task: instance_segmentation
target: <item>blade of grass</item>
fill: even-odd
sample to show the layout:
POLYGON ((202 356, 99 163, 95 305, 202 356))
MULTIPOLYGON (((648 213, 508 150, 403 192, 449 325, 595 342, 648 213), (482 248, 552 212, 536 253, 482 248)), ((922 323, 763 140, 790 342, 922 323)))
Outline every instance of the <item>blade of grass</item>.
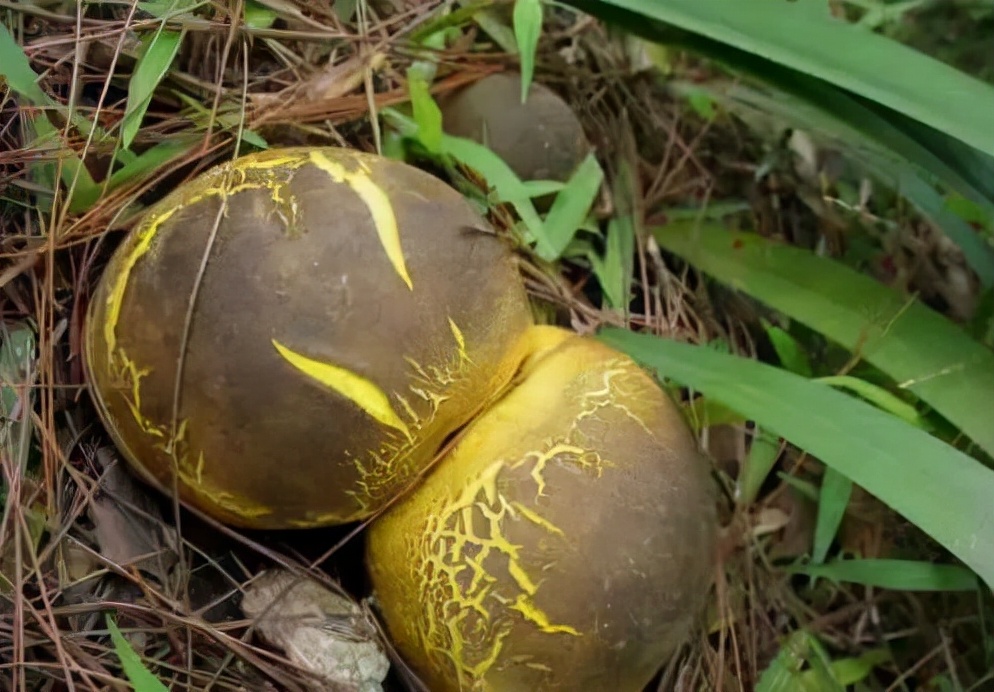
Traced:
POLYGON ((788 370, 802 376, 808 377, 812 376, 812 369, 807 355, 797 342, 788 332, 777 326, 770 323, 764 319, 763 323, 764 329, 783 367, 788 370))
POLYGON ((779 458, 781 447, 778 439, 760 430, 756 429, 751 446, 742 471, 737 480, 737 499, 740 505, 747 506, 755 501, 763 484, 779 458))
POLYGON ((921 52, 866 29, 834 18, 822 0, 795 0, 791 3, 773 2, 744 3, 739 0, 671 0, 648 3, 643 0, 567 0, 571 4, 597 16, 611 15, 607 8, 624 11, 637 18, 656 20, 814 77, 875 102, 957 138, 994 157, 994 132, 989 114, 994 113, 994 88, 921 52))
POLYGON ((535 59, 543 22, 543 15, 542 0, 516 0, 513 9, 513 20, 515 39, 518 50, 521 66, 521 102, 526 103, 527 95, 534 75, 535 59))
POLYGON ((167 692, 166 686, 157 679, 143 664, 140 658, 125 638, 109 613, 105 613, 105 620, 118 657, 121 663, 122 668, 137 692, 167 692))
POLYGON ((157 87, 168 71, 179 49, 183 33, 174 31, 163 31, 164 23, 152 34, 141 39, 142 49, 132 77, 129 83, 127 103, 121 129, 121 147, 128 150, 137 134, 157 87))
POLYGON ((777 118, 785 125, 809 131, 826 146, 837 149, 859 164, 882 185, 902 195, 923 215, 940 229, 963 250, 966 259, 986 289, 994 286, 994 249, 967 223, 977 217, 994 217, 994 201, 987 199, 985 192, 932 152, 920 141, 895 128, 893 124, 859 103, 841 94, 818 96, 813 91, 806 100, 781 92, 773 93, 739 81, 715 80, 705 83, 670 82, 670 88, 677 93, 706 92, 730 111, 777 118), (971 199, 960 198, 975 207, 974 216, 968 219, 956 211, 955 200, 946 200, 935 187, 941 182, 956 189, 970 190, 971 199))
POLYGON ((826 653, 815 637, 805 630, 798 630, 791 633, 782 644, 779 653, 763 672, 756 684, 756 692, 844 692, 844 688, 835 676, 826 653))
MULTIPOLYGON (((922 175, 933 174, 956 191, 989 210, 994 209, 994 156, 981 153, 941 130, 921 125, 900 112, 765 57, 661 21, 653 21, 652 16, 602 0, 569 0, 571 4, 646 39, 706 56, 735 75, 748 77, 772 86, 782 93, 812 104, 824 112, 838 112, 849 125, 872 137, 881 137, 878 146, 893 148, 902 156, 915 155, 908 159, 922 175), (939 162, 938 167, 927 162, 939 162)), ((644 8, 654 11, 669 4, 657 3, 644 8)), ((752 4, 742 7, 751 12, 752 4)), ((777 2, 768 7, 780 7, 777 2)))
POLYGON ((724 403, 766 429, 786 439, 849 478, 921 528, 979 574, 990 585, 994 585, 994 511, 990 500, 994 495, 994 472, 955 448, 883 411, 830 387, 759 362, 710 349, 609 327, 598 336, 602 341, 626 353, 658 373, 724 403), (955 501, 956 511, 949 510, 949 501, 955 501))
POLYGON ((859 378, 848 376, 832 376, 817 378, 820 382, 846 389, 860 396, 869 402, 917 427, 931 432, 929 424, 917 411, 914 406, 907 403, 885 389, 859 378))
POLYGON ((994 354, 972 339, 963 329, 922 304, 909 301, 895 291, 839 263, 796 247, 778 244, 754 234, 730 231, 717 225, 697 226, 692 223, 675 223, 652 230, 661 246, 722 282, 739 289, 855 352, 946 418, 988 454, 994 456, 994 427, 991 423, 992 393, 994 389, 994 354))
POLYGON ((586 219, 594 203, 603 179, 603 171, 592 152, 584 160, 570 178, 565 186, 557 195, 544 222, 544 237, 536 248, 538 255, 549 262, 560 258, 580 227, 586 219))
POLYGON ((977 576, 972 572, 960 566, 908 560, 886 559, 853 559, 835 561, 826 564, 808 565, 791 568, 792 572, 825 578, 838 582, 846 582, 902 591, 975 591, 978 586, 977 576))
POLYGON ((425 148, 433 154, 441 153, 443 130, 442 124, 443 120, 441 110, 431 95, 428 81, 421 70, 412 69, 408 69, 408 86, 412 107, 414 121, 417 125, 418 139, 425 148))
POLYGON ((852 481, 842 474, 829 467, 825 471, 820 490, 812 554, 812 563, 817 564, 823 563, 834 540, 848 505, 852 490, 852 481))
POLYGON ((37 82, 38 76, 31 67, 28 58, 4 24, 0 23, 0 76, 5 78, 10 88, 37 105, 54 105, 54 101, 41 89, 37 82))

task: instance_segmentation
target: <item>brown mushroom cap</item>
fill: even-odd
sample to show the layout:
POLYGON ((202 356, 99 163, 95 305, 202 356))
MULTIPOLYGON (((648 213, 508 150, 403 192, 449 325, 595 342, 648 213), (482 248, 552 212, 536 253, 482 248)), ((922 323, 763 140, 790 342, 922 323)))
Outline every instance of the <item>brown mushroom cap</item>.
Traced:
POLYGON ((484 144, 501 157, 521 180, 542 180, 567 181, 591 148, 579 120, 564 100, 549 88, 533 81, 525 103, 521 103, 521 75, 516 73, 498 73, 488 76, 440 101, 443 118, 443 128, 448 134, 470 139, 484 144))
POLYGON ((674 403, 635 362, 599 342, 550 327, 532 328, 533 354, 526 362, 517 385, 499 402, 470 425, 453 450, 412 494, 374 521, 370 528, 367 558, 375 592, 390 633, 399 650, 434 692, 457 690, 642 690, 676 647, 685 640, 709 590, 716 527, 708 466, 674 403))
POLYGON ((433 176, 402 163, 341 148, 290 148, 249 155, 215 168, 178 189, 149 210, 113 256, 97 288, 89 313, 85 351, 90 388, 104 421, 125 457, 152 482, 171 492, 175 473, 180 498, 229 524, 260 528, 316 526, 355 520, 370 515, 404 487, 429 463, 441 443, 508 383, 523 356, 515 345, 532 320, 512 254, 457 192, 433 176))

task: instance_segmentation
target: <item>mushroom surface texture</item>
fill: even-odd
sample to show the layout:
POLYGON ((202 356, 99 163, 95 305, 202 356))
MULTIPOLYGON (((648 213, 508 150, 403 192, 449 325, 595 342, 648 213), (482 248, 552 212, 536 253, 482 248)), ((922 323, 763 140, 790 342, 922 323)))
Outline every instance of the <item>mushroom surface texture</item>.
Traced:
POLYGON ((497 73, 488 76, 442 99, 439 104, 443 117, 443 129, 450 135, 462 137, 484 144, 504 160, 521 180, 541 180, 566 182, 591 149, 580 121, 564 100, 549 88, 532 81, 525 102, 521 101, 521 75, 516 73, 497 73))
POLYGON ((85 336, 85 362, 91 392, 104 423, 125 457, 151 483, 225 523, 252 528, 294 528, 342 523, 368 517, 407 487, 428 466, 443 442, 506 387, 525 356, 519 344, 533 319, 512 252, 459 193, 439 179, 408 164, 340 148, 286 148, 248 155, 210 169, 150 207, 113 255, 92 297, 85 336))
POLYGON ((470 424, 447 456, 416 490, 376 519, 370 527, 366 554, 374 591, 393 642, 433 692, 464 690, 585 690, 640 691, 690 633, 710 588, 716 533, 715 500, 708 465, 674 402, 643 369, 628 357, 595 340, 550 326, 530 329, 530 354, 506 396, 470 424))

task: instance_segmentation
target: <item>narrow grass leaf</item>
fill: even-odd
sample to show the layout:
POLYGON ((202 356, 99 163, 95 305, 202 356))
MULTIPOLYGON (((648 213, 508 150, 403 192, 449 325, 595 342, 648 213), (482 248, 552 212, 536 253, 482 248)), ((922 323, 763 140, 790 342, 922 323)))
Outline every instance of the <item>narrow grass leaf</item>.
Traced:
POLYGON ((811 482, 783 472, 777 472, 777 476, 784 484, 789 486, 794 489, 804 497, 813 503, 817 503, 819 499, 820 489, 811 482))
POLYGON ((852 493, 852 480, 830 467, 825 469, 819 494, 818 507, 812 553, 812 563, 817 564, 823 563, 835 538, 842 521, 852 493))
POLYGON ((754 234, 730 231, 717 225, 698 226, 692 223, 675 223, 653 230, 659 245, 722 282, 744 292, 853 351, 923 401, 969 437, 988 454, 994 456, 994 427, 990 421, 994 387, 994 353, 972 339, 964 329, 923 305, 842 264, 800 248, 779 244, 754 234))
MULTIPOLYGON (((255 0, 245 0, 243 12, 245 26, 254 29, 265 29, 271 27, 279 15, 272 9, 261 4, 255 0)), ((338 9, 338 3, 335 3, 335 9, 338 9)))
POLYGON ((161 19, 171 19, 192 17, 193 10, 202 5, 207 5, 208 2, 201 0, 146 0, 138 3, 139 9, 161 19))
POLYGON ((989 584, 994 585, 994 516, 990 504, 994 493, 994 472, 955 448, 873 406, 820 383, 813 382, 773 366, 710 349, 610 327, 598 337, 666 377, 725 403, 762 427, 786 439, 849 478, 925 531, 980 575, 989 584), (954 499, 957 511, 950 511, 944 498, 954 499))
POLYGON ((533 78, 537 48, 542 29, 543 17, 543 11, 541 0, 516 0, 513 10, 513 18, 514 32, 521 65, 521 102, 525 104, 530 86, 533 78))
POLYGON ((767 335, 771 342, 783 367, 796 374, 809 377, 813 374, 807 355, 796 340, 787 332, 780 327, 763 320, 763 325, 767 335))
POLYGON ((990 155, 994 155, 994 132, 989 115, 994 112, 994 87, 899 42, 832 17, 822 0, 796 0, 792 2, 742 2, 738 0, 671 0, 648 3, 643 0, 569 0, 570 4, 598 16, 611 18, 610 8, 631 14, 630 22, 655 20, 814 77, 906 115, 940 131, 945 132, 990 155))
POLYGON ((595 201, 603 179, 603 172, 594 154, 590 152, 570 178, 565 187, 556 197, 545 220, 545 243, 540 243, 537 247, 538 255, 548 261, 554 261, 560 257, 575 235, 577 230, 585 221, 595 201))
MULTIPOLYGON (((89 209, 101 196, 101 186, 95 182, 79 156, 65 145, 61 135, 43 114, 32 119, 32 124, 38 136, 31 145, 42 150, 51 147, 61 152, 61 180, 66 189, 69 210, 74 213, 80 213, 89 209)), ((55 164, 46 163, 41 165, 53 172, 53 187, 55 164)), ((45 171, 44 176, 48 177, 49 173, 45 171)))
POLYGON ((866 679, 875 668, 891 661, 892 657, 886 648, 872 649, 857 657, 853 657, 833 660, 830 666, 836 679, 841 684, 847 686, 854 685, 866 679))
POLYGON ((748 506, 754 502, 758 496, 761 488, 780 455, 781 447, 778 439, 760 430, 756 430, 742 471, 737 481, 737 499, 741 506, 748 506))
POLYGON ((851 391, 880 408, 922 429, 930 430, 929 424, 918 412, 913 405, 909 404, 885 389, 860 378, 849 376, 830 376, 819 378, 817 381, 851 391))
POLYGON ((469 3, 464 9, 473 9, 473 20, 486 34, 490 36, 503 52, 512 56, 518 54, 517 40, 513 28, 507 26, 498 13, 494 11, 488 3, 475 3, 475 8, 469 3))
POLYGON ((602 290, 607 306, 616 310, 625 310, 630 303, 635 240, 635 230, 632 216, 613 217, 607 224, 604 257, 595 256, 591 257, 594 273, 602 290))
POLYGON ((141 40, 143 49, 136 64, 135 71, 129 83, 127 104, 121 130, 121 144, 124 149, 129 149, 138 132, 145 114, 151 103, 155 90, 168 71, 179 49, 182 37, 182 32, 165 31, 160 29, 141 40))
POLYGON ((546 180, 532 180, 528 181, 521 181, 524 189, 529 198, 534 198, 557 193, 565 188, 566 184, 558 181, 546 180))
POLYGON ((430 152, 434 154, 440 153, 442 147, 443 123, 441 110, 431 95, 428 81, 421 70, 409 69, 408 74, 408 87, 412 105, 413 117, 418 127, 418 138, 422 145, 430 152))
POLYGON ((125 638, 108 612, 104 617, 117 654, 120 660, 122 668, 137 692, 167 692, 166 686, 155 677, 143 664, 140 658, 125 638))
POLYGON ((810 87, 801 94, 803 98, 781 91, 772 92, 737 80, 711 80, 706 83, 671 82, 669 87, 678 93, 706 91, 726 108, 749 119, 770 119, 808 132, 823 146, 839 150, 859 165, 881 185, 900 194, 962 249, 966 260, 985 288, 994 287, 994 251, 969 224, 974 218, 964 218, 936 188, 940 183, 969 195, 961 198, 976 209, 973 216, 990 217, 994 214, 994 199, 981 180, 994 176, 994 167, 982 167, 976 176, 971 176, 972 166, 965 161, 954 167, 926 146, 927 141, 912 137, 871 109, 842 93, 810 87))
POLYGON ((28 58, 5 25, 0 22, 0 75, 4 78, 11 89, 37 105, 51 104, 52 100, 37 83, 38 76, 31 67, 28 58))
POLYGON ((892 559, 851 559, 834 561, 826 564, 793 567, 791 571, 815 577, 822 577, 838 582, 845 582, 901 591, 976 591, 979 585, 976 575, 969 570, 957 565, 941 564, 919 561, 892 559))
POLYGON ((443 134, 441 146, 442 152, 480 173, 496 192, 499 199, 512 205, 537 243, 537 248, 546 248, 546 254, 550 254, 553 245, 547 234, 545 226, 530 199, 530 192, 509 166, 500 157, 485 146, 469 139, 443 134))
POLYGON ((109 182, 108 189, 112 190, 129 183, 133 184, 141 181, 169 162, 187 153, 194 147, 200 145, 200 137, 193 140, 188 138, 184 141, 171 141, 161 142, 138 155, 129 163, 113 173, 109 182))
POLYGON ((782 644, 778 654, 762 673, 755 687, 756 692, 844 692, 844 687, 833 675, 827 655, 814 636, 803 630, 798 630, 791 633, 782 644))
POLYGON ((36 339, 34 329, 26 322, 10 323, 2 322, 0 326, 0 450, 5 458, 16 465, 22 472, 26 464, 31 444, 32 428, 32 418, 36 364, 36 339))
POLYGON ((528 100, 528 91, 531 87, 532 79, 535 75, 535 55, 538 51, 538 40, 542 34, 542 0, 515 0, 513 17, 514 25, 514 38, 518 48, 518 56, 521 61, 521 104, 528 100))

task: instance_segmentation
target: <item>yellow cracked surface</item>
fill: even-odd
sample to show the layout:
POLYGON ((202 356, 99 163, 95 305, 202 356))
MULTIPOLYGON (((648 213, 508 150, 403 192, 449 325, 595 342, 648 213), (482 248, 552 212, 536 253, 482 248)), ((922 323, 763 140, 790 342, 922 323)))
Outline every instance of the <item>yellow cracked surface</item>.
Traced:
POLYGON ((539 605, 539 596, 551 588, 552 603, 566 576, 555 572, 555 559, 541 547, 543 535, 568 550, 569 532, 542 510, 548 497, 558 508, 555 516, 566 516, 549 473, 571 467, 594 481, 618 465, 592 444, 586 426, 596 419, 618 422, 619 414, 652 437, 639 412, 652 393, 645 377, 631 361, 565 352, 528 364, 525 379, 507 397, 475 421, 459 445, 412 496, 371 526, 369 553, 377 590, 392 630, 406 652, 429 665, 455 689, 486 689, 483 680, 494 665, 503 665, 509 635, 524 625, 551 637, 582 637, 577 623, 556 620, 539 605), (512 534, 527 544, 515 544, 512 534))

